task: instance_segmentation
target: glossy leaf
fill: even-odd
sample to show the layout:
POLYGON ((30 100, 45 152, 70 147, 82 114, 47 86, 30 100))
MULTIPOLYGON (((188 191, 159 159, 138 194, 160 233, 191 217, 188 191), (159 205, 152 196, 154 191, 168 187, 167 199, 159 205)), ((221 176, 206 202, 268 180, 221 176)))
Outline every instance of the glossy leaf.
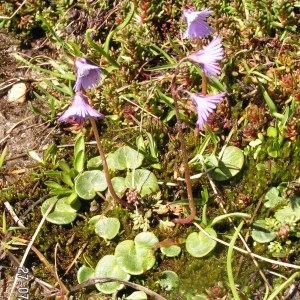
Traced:
POLYGON ((157 179, 153 173, 148 170, 142 169, 137 169, 128 174, 125 179, 125 183, 126 187, 136 189, 141 195, 142 196, 148 195, 158 191, 159 189, 157 179))
POLYGON ((273 241, 276 237, 276 232, 272 231, 272 229, 267 226, 265 220, 256 220, 253 225, 253 229, 251 233, 251 237, 257 242, 262 243, 267 243, 273 241))
POLYGON ((98 170, 90 170, 92 171, 87 171, 81 174, 76 178, 75 183, 75 190, 79 197, 85 200, 90 200, 94 198, 96 194, 97 191, 102 191, 106 190, 107 186, 105 176, 103 172, 98 170))
MULTIPOLYGON (((106 255, 99 260, 95 269, 95 276, 96 278, 100 277, 112 277, 123 280, 127 281, 130 279, 130 275, 119 267, 116 257, 113 255, 106 255)), ((96 284, 96 288, 103 293, 107 294, 111 294, 123 288, 125 286, 124 285, 117 282, 108 282, 106 283, 100 283, 96 284)))
POLYGON ((93 269, 84 265, 82 265, 79 269, 77 273, 77 279, 79 283, 79 284, 83 282, 93 278, 95 277, 95 273, 93 269))
POLYGON ((179 284, 179 278, 177 274, 173 271, 168 270, 163 272, 162 273, 158 282, 159 284, 164 290, 169 291, 170 291, 176 288, 179 284))
POLYGON ((224 151, 224 152, 221 158, 218 162, 218 167, 209 172, 212 178, 218 181, 222 181, 227 180, 238 174, 242 168, 244 163, 244 155, 242 150, 234 146, 228 146, 224 151))
POLYGON ((136 169, 141 166, 143 161, 144 157, 142 154, 128 146, 123 146, 125 147, 120 148, 114 152, 113 157, 114 163, 114 167, 118 170, 132 169, 136 169))
MULTIPOLYGON (((192 256, 197 257, 203 257, 210 253, 215 247, 217 243, 202 232, 193 232, 187 237, 186 242, 186 249, 192 256)), ((214 229, 210 228, 206 228, 205 231, 210 235, 217 238, 217 234, 214 229)))
POLYGON ((96 234, 105 239, 105 240, 109 240, 114 238, 119 232, 120 227, 120 223, 118 219, 116 218, 112 218, 102 217, 95 225, 95 230, 96 234))

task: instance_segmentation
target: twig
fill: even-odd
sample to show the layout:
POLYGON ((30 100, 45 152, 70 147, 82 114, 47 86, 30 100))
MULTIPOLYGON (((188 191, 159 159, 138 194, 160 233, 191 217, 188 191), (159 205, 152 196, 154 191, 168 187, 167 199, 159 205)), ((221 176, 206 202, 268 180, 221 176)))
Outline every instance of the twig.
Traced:
MULTIPOLYGON (((57 200, 56 200, 49 206, 46 212, 32 237, 30 242, 29 242, 25 252, 20 263, 19 268, 21 268, 23 267, 28 255, 30 250, 32 247, 35 240, 45 221, 48 215, 56 204, 57 200)), ((13 295, 18 279, 17 274, 14 279, 13 285, 12 285, 10 293, 8 299, 13 299, 13 295)))
POLYGON ((28 0, 24 0, 22 3, 17 9, 10 17, 4 16, 0 16, 0 19, 8 19, 9 20, 14 17, 15 13, 16 15, 17 13, 26 2, 28 0))
POLYGON ((70 270, 76 262, 77 260, 83 252, 88 244, 89 243, 84 243, 78 251, 75 257, 71 263, 68 267, 63 276, 65 276, 70 270))
MULTIPOLYGON (((260 197, 255 209, 251 218, 249 221, 249 224, 252 224, 254 220, 254 219, 257 215, 258 212, 261 207, 264 196, 264 192, 263 195, 260 197)), ((237 278, 239 275, 243 262, 244 257, 242 255, 239 261, 238 268, 237 268, 235 277, 237 278)), ((249 229, 246 234, 244 239, 247 244, 247 242, 250 236, 249 229)))
MULTIPOLYGON (((44 264, 46 268, 54 277, 57 281, 57 274, 54 268, 51 264, 46 258, 36 247, 32 246, 31 248, 34 253, 36 254, 40 261, 44 264)), ((28 245, 30 243, 27 240, 18 238, 18 240, 17 241, 28 245)), ((67 291, 67 288, 61 283, 64 289, 67 291)), ((35 278, 37 277, 32 276, 35 278)), ((52 288, 54 288, 53 286, 52 288)))
POLYGON ((68 293, 68 290, 62 282, 58 274, 57 269, 57 253, 59 244, 57 243, 56 242, 54 254, 54 258, 55 276, 57 281, 56 286, 58 282, 58 284, 60 288, 61 294, 66 295, 64 294, 68 293))
MULTIPOLYGON (((254 264, 257 268, 266 285, 271 289, 271 286, 268 281, 265 275, 262 271, 260 267, 254 257, 252 257, 253 262, 254 264)), ((215 194, 217 195, 219 194, 217 189, 209 173, 207 173, 208 178, 211 185, 215 194)), ((251 251, 248 245, 241 234, 239 232, 238 235, 248 252, 251 253, 251 251)), ((227 214, 227 212, 221 201, 219 204, 225 214, 227 214)), ((231 218, 230 217, 228 218, 231 224, 233 224, 234 229, 237 230, 237 229, 233 222, 231 218)), ((202 164, 205 171, 207 171, 206 167, 203 161, 202 160, 202 164)))
POLYGON ((19 227, 25 228, 24 224, 22 222, 16 214, 13 209, 9 202, 5 201, 4 204, 6 208, 12 217, 13 219, 19 227))

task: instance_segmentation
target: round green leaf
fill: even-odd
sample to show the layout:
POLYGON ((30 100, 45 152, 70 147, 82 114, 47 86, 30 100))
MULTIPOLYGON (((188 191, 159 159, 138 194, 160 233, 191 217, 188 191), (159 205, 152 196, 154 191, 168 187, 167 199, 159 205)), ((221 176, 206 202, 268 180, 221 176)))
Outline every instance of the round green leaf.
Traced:
MULTIPOLYGON (((277 210, 274 215, 274 216, 276 219, 278 221, 282 223, 287 223, 298 222, 300 219, 300 206, 298 205, 292 208, 291 204, 289 203, 290 204, 286 206, 281 209, 277 210)), ((299 203, 300 202, 300 198, 298 197, 294 197, 294 199, 299 199, 297 202, 299 203)))
POLYGON ((142 232, 138 234, 137 234, 134 240, 135 245, 138 247, 151 248, 155 246, 159 241, 157 237, 156 237, 154 233, 150 232, 142 232))
POLYGON ((228 146, 224 151, 223 155, 219 161, 218 163, 218 167, 209 172, 209 173, 212 177, 214 179, 218 181, 224 181, 229 179, 236 175, 242 168, 244 163, 244 155, 242 150, 234 146, 228 146))
POLYGON ((170 245, 172 246, 161 247, 160 249, 162 253, 168 257, 174 257, 179 255, 181 251, 181 248, 179 246, 175 245, 170 245))
POLYGON ((88 222, 89 226, 92 226, 90 227, 95 228, 96 223, 103 217, 100 215, 96 215, 92 217, 88 222))
POLYGON ((277 136, 277 129, 275 127, 271 127, 271 126, 267 128, 267 136, 269 137, 276 138, 277 136))
POLYGON ((162 274, 158 282, 161 287, 167 291, 170 291, 177 287, 179 283, 179 278, 178 276, 175 272, 167 270, 167 271, 162 272, 162 274))
MULTIPOLYGON (((69 205, 70 206, 65 205, 67 197, 58 200, 52 211, 46 218, 46 220, 54 224, 61 224, 59 225, 67 224, 71 223, 76 219, 77 215, 76 211, 78 210, 80 206, 80 202, 79 201, 74 205, 75 204, 69 205), (60 200, 61 203, 57 210, 57 202, 58 204, 60 200), (65 210, 60 210, 60 209, 64 209, 65 210)), ((43 202, 41 209, 42 214, 45 215, 45 214, 50 206, 52 205, 53 201, 56 201, 56 197, 52 197, 43 202)))
POLYGON ((111 218, 103 217, 97 222, 95 226, 95 230, 96 234, 105 239, 105 240, 109 240, 114 238, 119 232, 120 227, 120 223, 118 219, 116 218, 111 218))
MULTIPOLYGON (((110 152, 106 157, 106 160, 109 170, 116 171, 114 170, 118 170, 118 162, 115 161, 114 153, 110 152)), ((102 166, 102 161, 101 164, 102 166)))
POLYGON ((153 193, 159 190, 159 186, 158 185, 156 176, 151 172, 148 170, 141 169, 137 169, 128 174, 125 179, 125 183, 126 187, 136 189, 140 194, 142 196, 148 195, 153 193))
MULTIPOLYGON (((95 269, 95 277, 97 278, 112 277, 127 281, 130 279, 130 274, 129 274, 121 269, 118 264, 115 256, 113 255, 107 255, 105 256, 99 260, 95 269)), ((100 283, 96 284, 96 288, 103 293, 107 294, 111 294, 123 288, 125 286, 124 285, 117 282, 108 282, 106 283, 100 283)))
POLYGON ((79 200, 77 199, 76 199, 70 203, 69 198, 70 197, 64 197, 60 199, 59 199, 56 204, 55 207, 55 211, 65 212, 68 213, 72 213, 77 212, 80 208, 81 204, 79 200))
POLYGON ((80 267, 77 273, 77 279, 79 283, 79 284, 94 277, 95 276, 94 271, 93 269, 84 265, 80 267))
POLYGON ((92 171, 87 171, 81 174, 76 178, 75 183, 75 190, 78 196, 83 199, 86 200, 90 200, 94 198, 96 194, 96 191, 102 191, 106 190, 107 186, 105 176, 103 172, 98 170, 90 170, 92 171))
POLYGON ((125 240, 117 245, 115 249, 115 256, 118 262, 118 265, 126 272, 133 275, 139 275, 152 268, 155 263, 156 259, 152 252, 150 248, 141 247, 137 247, 134 242, 135 241, 129 240, 125 240))
MULTIPOLYGON (((202 257, 206 255, 212 251, 215 247, 217 242, 213 240, 203 233, 201 232, 194 232, 190 234, 189 235, 186 240, 186 249, 192 256, 197 257, 202 257)), ((210 228, 206 228, 205 231, 210 235, 217 238, 217 234, 214 229, 210 228)))
MULTIPOLYGON (((98 156, 91 158, 87 163, 87 168, 91 170, 96 169, 102 168, 102 161, 100 156, 98 156)), ((116 170, 114 158, 113 152, 112 154, 111 152, 106 155, 106 161, 109 169, 112 170, 116 170)))
POLYGON ((266 202, 264 204, 265 207, 269 208, 273 208, 279 205, 280 203, 285 201, 285 199, 279 196, 279 190, 275 187, 273 187, 266 193, 265 198, 266 202))
POLYGON ((144 156, 140 153, 133 149, 128 146, 123 146, 125 147, 120 148, 114 152, 113 156, 114 164, 113 166, 118 170, 131 169, 136 169, 141 166, 144 158, 144 156))
POLYGON ((128 188, 125 185, 125 178, 123 177, 113 177, 111 181, 112 181, 112 184, 115 191, 119 196, 128 188))
POLYGON ((91 158, 87 163, 87 168, 90 169, 98 169, 102 164, 102 162, 100 156, 98 156, 91 158))
POLYGON ((254 222, 253 227, 254 227, 251 233, 251 237, 257 242, 262 243, 267 243, 273 241, 276 237, 276 233, 274 232, 266 225, 265 220, 258 220, 254 222))

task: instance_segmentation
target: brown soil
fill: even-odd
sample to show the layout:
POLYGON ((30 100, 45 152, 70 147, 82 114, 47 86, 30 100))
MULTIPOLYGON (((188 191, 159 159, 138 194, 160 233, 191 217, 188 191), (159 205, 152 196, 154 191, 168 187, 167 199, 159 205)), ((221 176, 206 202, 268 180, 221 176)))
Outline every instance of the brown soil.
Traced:
MULTIPOLYGON (((31 111, 27 101, 37 101, 34 99, 30 99, 32 86, 38 76, 34 71, 28 71, 27 68, 21 67, 19 63, 13 58, 12 53, 19 52, 32 54, 32 49, 24 50, 20 49, 20 43, 15 37, 5 30, 0 30, 0 54, 2 59, 0 61, 0 154, 6 145, 7 149, 7 155, 1 174, 2 185, 10 184, 19 178, 19 176, 27 172, 29 167, 36 163, 29 158, 27 154, 29 150, 36 150, 42 157, 42 149, 48 144, 53 143, 53 139, 54 129, 50 127, 50 123, 45 121, 39 116, 31 111), (8 103, 7 98, 8 92, 14 84, 20 82, 24 82, 27 87, 27 100, 23 103, 8 103)), ((40 54, 44 54, 42 49, 40 54)))

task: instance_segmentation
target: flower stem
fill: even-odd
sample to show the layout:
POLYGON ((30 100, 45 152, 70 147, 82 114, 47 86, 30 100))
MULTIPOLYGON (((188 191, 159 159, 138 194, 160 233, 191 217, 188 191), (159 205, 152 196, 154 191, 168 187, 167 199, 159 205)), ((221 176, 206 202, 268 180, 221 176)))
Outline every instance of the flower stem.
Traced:
POLYGON ((203 70, 202 73, 202 92, 203 96, 206 96, 207 94, 207 78, 205 73, 204 72, 203 70))
POLYGON ((190 176, 188 161, 188 157, 187 155, 182 126, 177 99, 178 95, 177 90, 175 84, 176 77, 178 73, 179 67, 176 70, 171 83, 171 91, 174 102, 174 105, 175 111, 178 127, 179 134, 179 138, 181 145, 181 151, 182 157, 185 173, 185 180, 187 189, 188 201, 190 210, 190 214, 187 218, 181 219, 174 219, 173 221, 174 223, 187 224, 193 221, 196 215, 196 210, 193 197, 192 186, 190 176))
POLYGON ((106 178, 108 189, 115 202, 129 209, 135 209, 132 205, 121 199, 120 198, 116 193, 113 187, 111 180, 107 163, 103 148, 101 142, 99 133, 94 119, 90 118, 90 120, 97 145, 98 149, 101 159, 105 176, 106 178))

